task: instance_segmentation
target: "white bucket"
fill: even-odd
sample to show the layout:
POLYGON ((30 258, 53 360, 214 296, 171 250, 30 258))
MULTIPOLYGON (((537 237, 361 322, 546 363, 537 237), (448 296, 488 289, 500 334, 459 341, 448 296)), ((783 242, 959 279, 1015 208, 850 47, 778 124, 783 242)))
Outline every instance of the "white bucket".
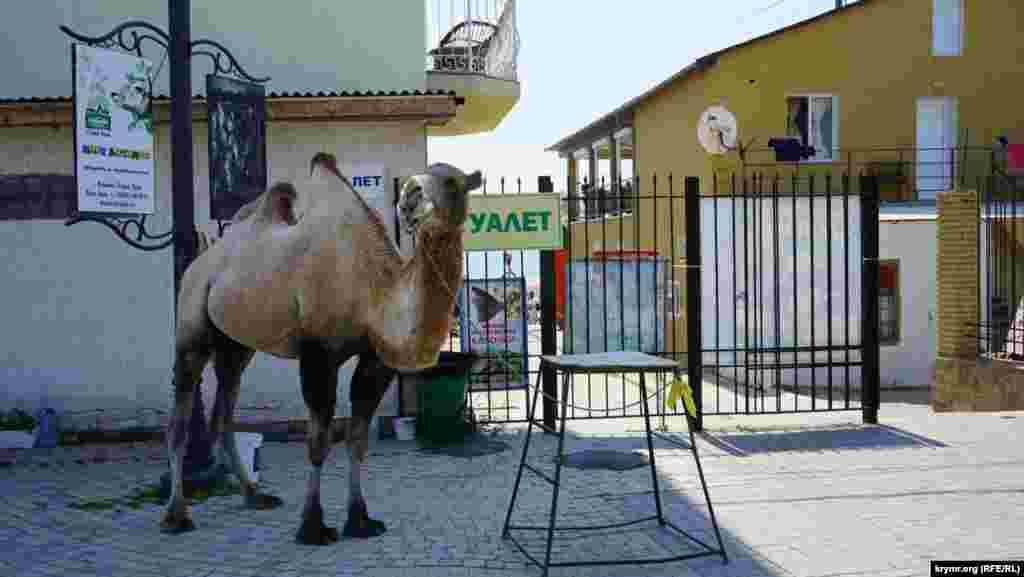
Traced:
POLYGON ((257 462, 256 454, 263 441, 263 436, 259 433, 251 433, 235 432, 236 444, 243 467, 245 468, 251 481, 255 483, 259 481, 259 473, 257 467, 257 462))
POLYGON ((22 431, 0 431, 0 449, 7 448, 25 449, 33 447, 35 439, 34 435, 28 432, 22 431))
POLYGON ((415 439, 416 427, 416 417, 398 417, 394 419, 394 426, 397 440, 406 441, 410 441, 415 439))

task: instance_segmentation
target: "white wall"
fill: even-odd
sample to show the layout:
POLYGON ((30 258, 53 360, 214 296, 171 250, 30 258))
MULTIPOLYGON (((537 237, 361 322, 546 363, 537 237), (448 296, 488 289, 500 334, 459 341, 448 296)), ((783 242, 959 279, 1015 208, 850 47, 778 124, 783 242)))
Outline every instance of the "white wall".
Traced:
MULTIPOLYGON (((308 0, 300 3, 220 0, 192 3, 192 38, 219 41, 235 55, 241 66, 254 76, 271 76, 267 90, 282 92, 420 90, 426 88, 426 8, 423 3, 406 0, 345 1, 331 0, 308 0)), ((4 80, 0 85, 0 98, 71 96, 70 38, 58 29, 64 24, 81 34, 96 36, 105 34, 124 21, 143 19, 167 31, 167 0, 36 0, 9 5, 0 41, 0 70, 4 70, 4 80)), ((205 74, 213 72, 210 59, 201 56, 193 64, 193 93, 205 93, 205 74)), ((156 45, 146 42, 143 55, 158 62, 164 56, 156 45)), ((168 69, 165 65, 156 92, 167 94, 168 69)))
MULTIPOLYGON (((752 239, 744 239, 743 207, 737 202, 735 217, 730 199, 718 201, 719 236, 716 244, 714 237, 715 212, 712 199, 703 201, 702 252, 702 315, 704 350, 715 349, 717 336, 720 349, 744 348, 745 301, 756 288, 761 307, 751 307, 750 345, 756 344, 757 334, 763 328, 766 349, 774 347, 775 323, 774 303, 777 290, 780 307, 782 346, 811 345, 811 306, 815 311, 814 342, 819 348, 816 363, 826 362, 829 339, 826 250, 827 226, 824 198, 818 198, 815 209, 815 225, 811 227, 807 202, 797 205, 797 280, 793 275, 793 233, 791 200, 779 200, 778 228, 779 288, 775 287, 773 250, 771 240, 775 218, 772 200, 762 201, 758 210, 750 200, 750 220, 761 219, 761 236, 756 248, 749 248, 748 263, 744 265, 744 247, 753 247, 753 224, 747 225, 752 239), (810 293, 810 243, 815 245, 815 291, 810 293), (737 223, 736 253, 737 279, 733 281, 732 219, 737 223), (718 255, 718 294, 716 314, 715 282, 715 256, 718 255), (793 284, 797 282, 799 294, 794 309, 793 284), (799 326, 799 338, 794 338, 793 323, 799 326), (744 266, 753 277, 744 279, 744 266)), ((930 387, 935 356, 936 236, 934 215, 920 214, 912 218, 883 216, 879 225, 879 258, 900 260, 901 341, 896 345, 885 345, 880 348, 881 388, 930 387)), ((849 317, 845 316, 844 242, 842 230, 842 203, 833 202, 832 253, 832 345, 843 344, 848 322, 851 345, 860 343, 861 299, 860 280, 860 208, 856 199, 850 199, 849 286, 849 317)), ((810 389, 811 369, 782 369, 781 383, 810 389)), ((751 378, 770 388, 775 386, 774 352, 766 355, 767 370, 750 369, 751 378)), ((705 364, 734 364, 732 352, 705 353, 705 364)), ((832 377, 835 390, 846 389, 846 368, 834 367, 832 377)), ((814 378, 819 390, 824 390, 828 381, 828 368, 816 368, 814 378)), ((721 376, 744 383, 747 372, 724 367, 721 376)), ((849 380, 851 389, 860 389, 861 369, 851 366, 849 380)), ((845 361, 845 353, 837 350, 832 357, 835 362, 845 361)), ((810 353, 800 353, 800 362, 811 362, 810 353)), ((792 362, 792 355, 781 355, 782 363, 792 362)), ((751 354, 745 362, 756 363, 751 354)))
MULTIPOLYGON (((814 219, 811 223, 811 207, 808 197, 781 199, 771 199, 742 201, 723 197, 702 199, 702 336, 705 351, 719 348, 719 352, 704 352, 704 364, 727 366, 719 371, 722 377, 744 383, 748 376, 758 384, 772 389, 779 378, 783 384, 825 390, 828 379, 828 367, 775 370, 777 364, 812 363, 812 353, 805 348, 816 345, 813 361, 818 365, 827 363, 830 343, 834 348, 848 341, 852 345, 860 344, 861 290, 861 247, 859 198, 848 198, 847 214, 839 196, 831 201, 831 218, 826 197, 814 197, 814 219), (800 353, 781 353, 777 362, 773 352, 764 353, 764 369, 755 369, 758 359, 742 350, 760 345, 764 349, 802 347, 800 353), (843 220, 848 215, 849 240, 843 235, 843 220), (745 364, 750 370, 727 367, 734 364, 745 364), (831 240, 831 270, 829 266, 828 241, 831 240)), ((848 374, 845 366, 833 366, 833 390, 845 389, 848 374)), ((851 366, 848 377, 851 388, 860 388, 860 368, 851 366)), ((833 349, 832 358, 835 363, 845 362, 846 352, 833 349)), ((856 362, 855 351, 849 359, 856 362)))
MULTIPOLYGON (((66 228, 60 221, 0 222, 0 258, 7 265, 0 275, 0 316, 5 324, 0 336, 0 408, 26 402, 33 409, 44 395, 55 408, 68 411, 152 408, 168 410, 171 400, 173 289, 171 249, 146 253, 127 246, 103 226, 87 222, 66 228)), ((268 124, 269 180, 302 180, 308 173, 308 161, 317 151, 334 151, 342 162, 382 162, 388 167, 388 178, 409 175, 426 167, 426 140, 423 128, 415 124, 363 125, 281 124, 268 124)), ((0 146, 0 173, 73 172, 70 129, 33 129, 4 130, 0 146)), ((261 403, 279 407, 276 414, 304 415, 296 363, 259 354, 244 376, 239 411, 245 416, 245 407, 261 403)), ((167 126, 157 129, 158 210, 151 224, 154 231, 168 231, 170 219, 170 167, 167 126)), ((195 124, 196 222, 209 224, 206 124, 195 124)), ((348 371, 342 370, 338 415, 348 414, 348 371)), ((381 414, 398 414, 393 394, 382 407, 381 414)), ((213 384, 212 371, 208 371, 204 381, 213 384)), ((203 394, 213 395, 212 385, 203 394)))
POLYGON ((879 227, 879 259, 899 259, 899 281, 901 313, 901 339, 899 345, 883 345, 880 349, 881 388, 894 387, 930 387, 936 352, 936 221, 882 221, 879 227))

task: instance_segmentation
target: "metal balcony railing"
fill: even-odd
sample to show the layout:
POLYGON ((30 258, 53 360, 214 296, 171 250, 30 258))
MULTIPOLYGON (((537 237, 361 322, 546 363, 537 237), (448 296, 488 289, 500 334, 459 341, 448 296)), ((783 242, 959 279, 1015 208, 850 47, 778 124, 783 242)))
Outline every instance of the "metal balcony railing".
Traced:
POLYGON ((934 201, 938 193, 960 188, 977 188, 991 175, 995 160, 991 146, 961 146, 938 148, 890 147, 839 149, 830 154, 828 159, 812 159, 798 164, 777 162, 775 150, 768 148, 753 148, 746 151, 743 167, 748 175, 756 175, 767 178, 789 178, 795 174, 802 178, 817 177, 820 189, 826 176, 831 175, 833 184, 837 187, 843 173, 852 176, 865 175, 876 177, 879 187, 880 200, 884 203, 896 202, 934 201))
POLYGON ((428 5, 430 30, 428 37, 427 71, 473 74, 517 81, 517 60, 519 48, 519 37, 516 25, 515 0, 432 0, 428 5))

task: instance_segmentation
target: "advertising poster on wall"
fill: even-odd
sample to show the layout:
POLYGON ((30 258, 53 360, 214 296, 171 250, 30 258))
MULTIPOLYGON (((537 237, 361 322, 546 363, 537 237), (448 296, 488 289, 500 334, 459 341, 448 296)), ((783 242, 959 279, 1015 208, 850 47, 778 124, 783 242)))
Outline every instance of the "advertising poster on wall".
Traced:
POLYGON ((72 48, 72 71, 73 79, 75 174, 77 186, 77 211, 84 213, 152 214, 155 210, 155 180, 152 105, 152 83, 155 67, 150 60, 117 51, 76 44, 72 48))
POLYGON ((211 220, 230 220, 240 208, 259 197, 267 188, 265 112, 265 88, 261 85, 213 75, 207 75, 207 100, 209 124, 210 208, 211 220))
POLYGON ((460 319, 460 338, 461 350, 487 356, 488 362, 475 370, 470 376, 470 388, 474 391, 493 389, 523 389, 528 385, 528 373, 526 301, 526 286, 524 277, 508 277, 484 279, 466 279, 459 292, 457 306, 460 319))

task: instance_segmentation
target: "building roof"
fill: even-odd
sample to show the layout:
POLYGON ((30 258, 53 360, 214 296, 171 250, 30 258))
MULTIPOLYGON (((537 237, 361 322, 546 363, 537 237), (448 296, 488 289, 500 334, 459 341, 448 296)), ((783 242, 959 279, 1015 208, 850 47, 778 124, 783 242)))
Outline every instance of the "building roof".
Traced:
MULTIPOLYGON (((295 120, 335 122, 398 121, 424 121, 430 126, 441 126, 456 116, 458 107, 466 101, 451 91, 381 91, 377 92, 271 92, 266 99, 267 122, 274 122, 295 120)), ((42 126, 70 126, 72 122, 72 99, 68 97, 0 99, 0 128, 42 126)), ((154 98, 154 116, 157 123, 164 122, 169 118, 169 97, 161 95, 154 98)), ((205 96, 197 95, 192 100, 193 121, 205 121, 207 113, 205 96)))
POLYGON ((544 150, 566 153, 582 148, 620 128, 632 125, 633 110, 640 104, 679 80, 688 77, 691 73, 705 70, 716 64, 718 57, 724 54, 803 27, 851 10, 861 9, 862 5, 878 0, 860 0, 831 10, 732 46, 705 55, 645 92, 572 134, 563 138, 544 150))
MULTIPOLYGON (((374 98, 397 97, 415 97, 419 96, 428 97, 444 96, 455 97, 457 101, 462 100, 454 91, 435 91, 405 90, 401 91, 329 92, 271 92, 266 95, 267 99, 336 98, 374 98)), ((35 97, 0 99, 0 105, 23 104, 48 104, 69 103, 73 100, 69 95, 59 97, 35 97)), ((161 94, 154 98, 155 102, 169 101, 169 95, 161 94)), ((193 97, 194 101, 205 101, 205 95, 197 94, 193 97)))

